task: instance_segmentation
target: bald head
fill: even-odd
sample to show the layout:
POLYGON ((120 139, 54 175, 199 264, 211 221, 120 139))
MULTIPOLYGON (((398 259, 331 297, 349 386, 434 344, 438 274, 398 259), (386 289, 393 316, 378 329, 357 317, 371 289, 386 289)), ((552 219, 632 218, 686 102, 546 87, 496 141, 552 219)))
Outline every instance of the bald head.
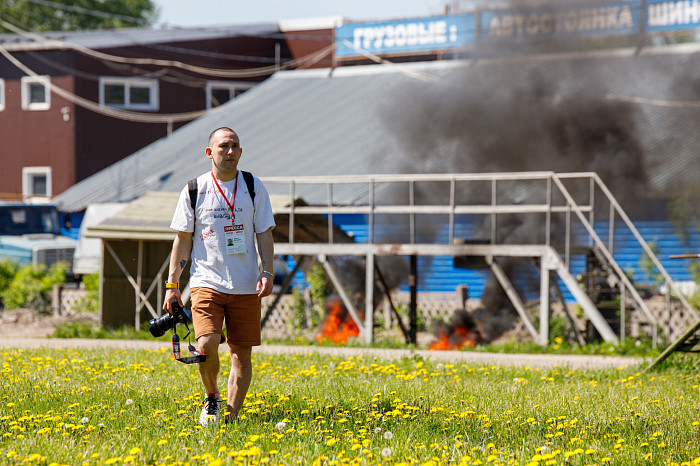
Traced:
POLYGON ((210 147, 212 146, 212 142, 217 133, 222 132, 232 133, 238 136, 233 129, 232 129, 228 127, 220 127, 211 132, 209 136, 208 142, 208 146, 210 147))

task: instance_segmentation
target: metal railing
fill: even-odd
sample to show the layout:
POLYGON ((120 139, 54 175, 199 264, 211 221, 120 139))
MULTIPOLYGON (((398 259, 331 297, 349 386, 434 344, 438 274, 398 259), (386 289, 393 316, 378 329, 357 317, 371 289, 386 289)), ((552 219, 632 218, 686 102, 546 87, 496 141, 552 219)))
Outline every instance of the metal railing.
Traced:
POLYGON ((596 173, 518 172, 520 173, 355 175, 314 177, 267 177, 261 178, 271 195, 288 196, 286 205, 274 208, 276 215, 285 214, 289 215, 289 245, 295 245, 295 224, 301 216, 310 214, 323 215, 328 219, 328 235, 326 245, 336 244, 333 228, 335 215, 360 214, 366 216, 367 239, 364 245, 387 243, 378 239, 375 230, 378 217, 387 215, 403 219, 408 230, 407 238, 401 243, 413 245, 428 244, 443 244, 446 248, 435 250, 449 255, 449 246, 454 244, 459 216, 486 216, 491 244, 504 244, 503 228, 498 221, 508 215, 526 216, 539 215, 544 223, 543 230, 529 239, 526 243, 553 246, 569 269, 572 254, 577 254, 582 245, 576 243, 579 232, 584 233, 588 248, 594 249, 612 270, 622 292, 623 306, 629 293, 634 304, 644 315, 652 327, 652 335, 656 336, 658 323, 628 277, 614 258, 615 227, 627 228, 689 314, 697 316, 647 242, 639 232, 606 185, 596 173), (416 223, 418 216, 444 216, 443 220, 434 223, 447 227, 447 234, 426 241, 416 223), (607 212, 609 228, 607 239, 603 240, 595 231, 595 220, 607 212), (305 203, 294 205, 300 198, 305 203))

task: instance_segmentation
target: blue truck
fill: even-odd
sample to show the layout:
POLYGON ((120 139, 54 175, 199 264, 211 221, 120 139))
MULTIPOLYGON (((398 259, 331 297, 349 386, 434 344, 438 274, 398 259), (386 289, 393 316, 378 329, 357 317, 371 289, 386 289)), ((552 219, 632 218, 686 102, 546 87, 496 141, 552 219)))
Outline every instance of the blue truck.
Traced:
POLYGON ((77 240, 62 235, 59 214, 55 206, 47 204, 0 203, 0 259, 9 259, 21 266, 30 264, 37 265, 43 264, 48 267, 57 262, 66 262, 72 270, 74 252, 77 245, 77 240))

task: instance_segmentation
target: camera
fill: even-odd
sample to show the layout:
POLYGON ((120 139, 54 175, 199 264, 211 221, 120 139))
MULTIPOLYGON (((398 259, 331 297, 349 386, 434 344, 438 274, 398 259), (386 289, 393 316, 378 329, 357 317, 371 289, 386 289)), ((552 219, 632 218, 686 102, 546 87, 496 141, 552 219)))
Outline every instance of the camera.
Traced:
POLYGON ((149 322, 150 325, 149 330, 152 335, 157 338, 163 336, 167 330, 173 328, 176 324, 187 323, 191 321, 191 316, 187 309, 180 306, 176 299, 171 304, 172 313, 167 313, 157 318, 151 319, 149 322))

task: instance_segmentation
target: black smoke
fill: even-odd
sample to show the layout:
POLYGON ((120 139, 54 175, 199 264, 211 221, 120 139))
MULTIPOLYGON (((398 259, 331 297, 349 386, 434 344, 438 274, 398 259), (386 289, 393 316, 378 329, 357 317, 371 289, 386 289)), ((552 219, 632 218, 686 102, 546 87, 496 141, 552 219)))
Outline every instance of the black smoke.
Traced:
MULTIPOLYGON (((645 200, 648 180, 644 160, 645 152, 639 136, 640 113, 637 105, 607 98, 609 92, 603 72, 586 60, 531 60, 513 58, 505 60, 467 65, 438 82, 416 82, 395 98, 396 105, 385 122, 406 156, 402 171, 409 173, 470 173, 544 171, 565 172, 596 172, 624 206, 645 200)), ((482 308, 473 312, 489 341, 511 327, 516 314, 500 285, 491 277, 485 285, 482 297, 482 308)), ((495 240, 501 244, 542 244, 545 238, 544 216, 522 215, 499 215, 495 240)), ((533 261, 499 258, 499 263, 521 294, 538 289, 538 272, 533 261)), ((498 203, 543 202, 545 194, 543 189, 500 191, 498 203)), ((463 188, 457 193, 458 203, 490 202, 490 190, 463 188)), ((554 215, 551 220, 553 243, 562 243, 563 218, 554 215)), ((478 239, 491 237, 491 226, 487 218, 474 234, 478 239)), ((570 186, 575 196, 586 195, 588 186, 570 186)), ((446 203, 443 197, 434 201, 438 204, 446 203)))

